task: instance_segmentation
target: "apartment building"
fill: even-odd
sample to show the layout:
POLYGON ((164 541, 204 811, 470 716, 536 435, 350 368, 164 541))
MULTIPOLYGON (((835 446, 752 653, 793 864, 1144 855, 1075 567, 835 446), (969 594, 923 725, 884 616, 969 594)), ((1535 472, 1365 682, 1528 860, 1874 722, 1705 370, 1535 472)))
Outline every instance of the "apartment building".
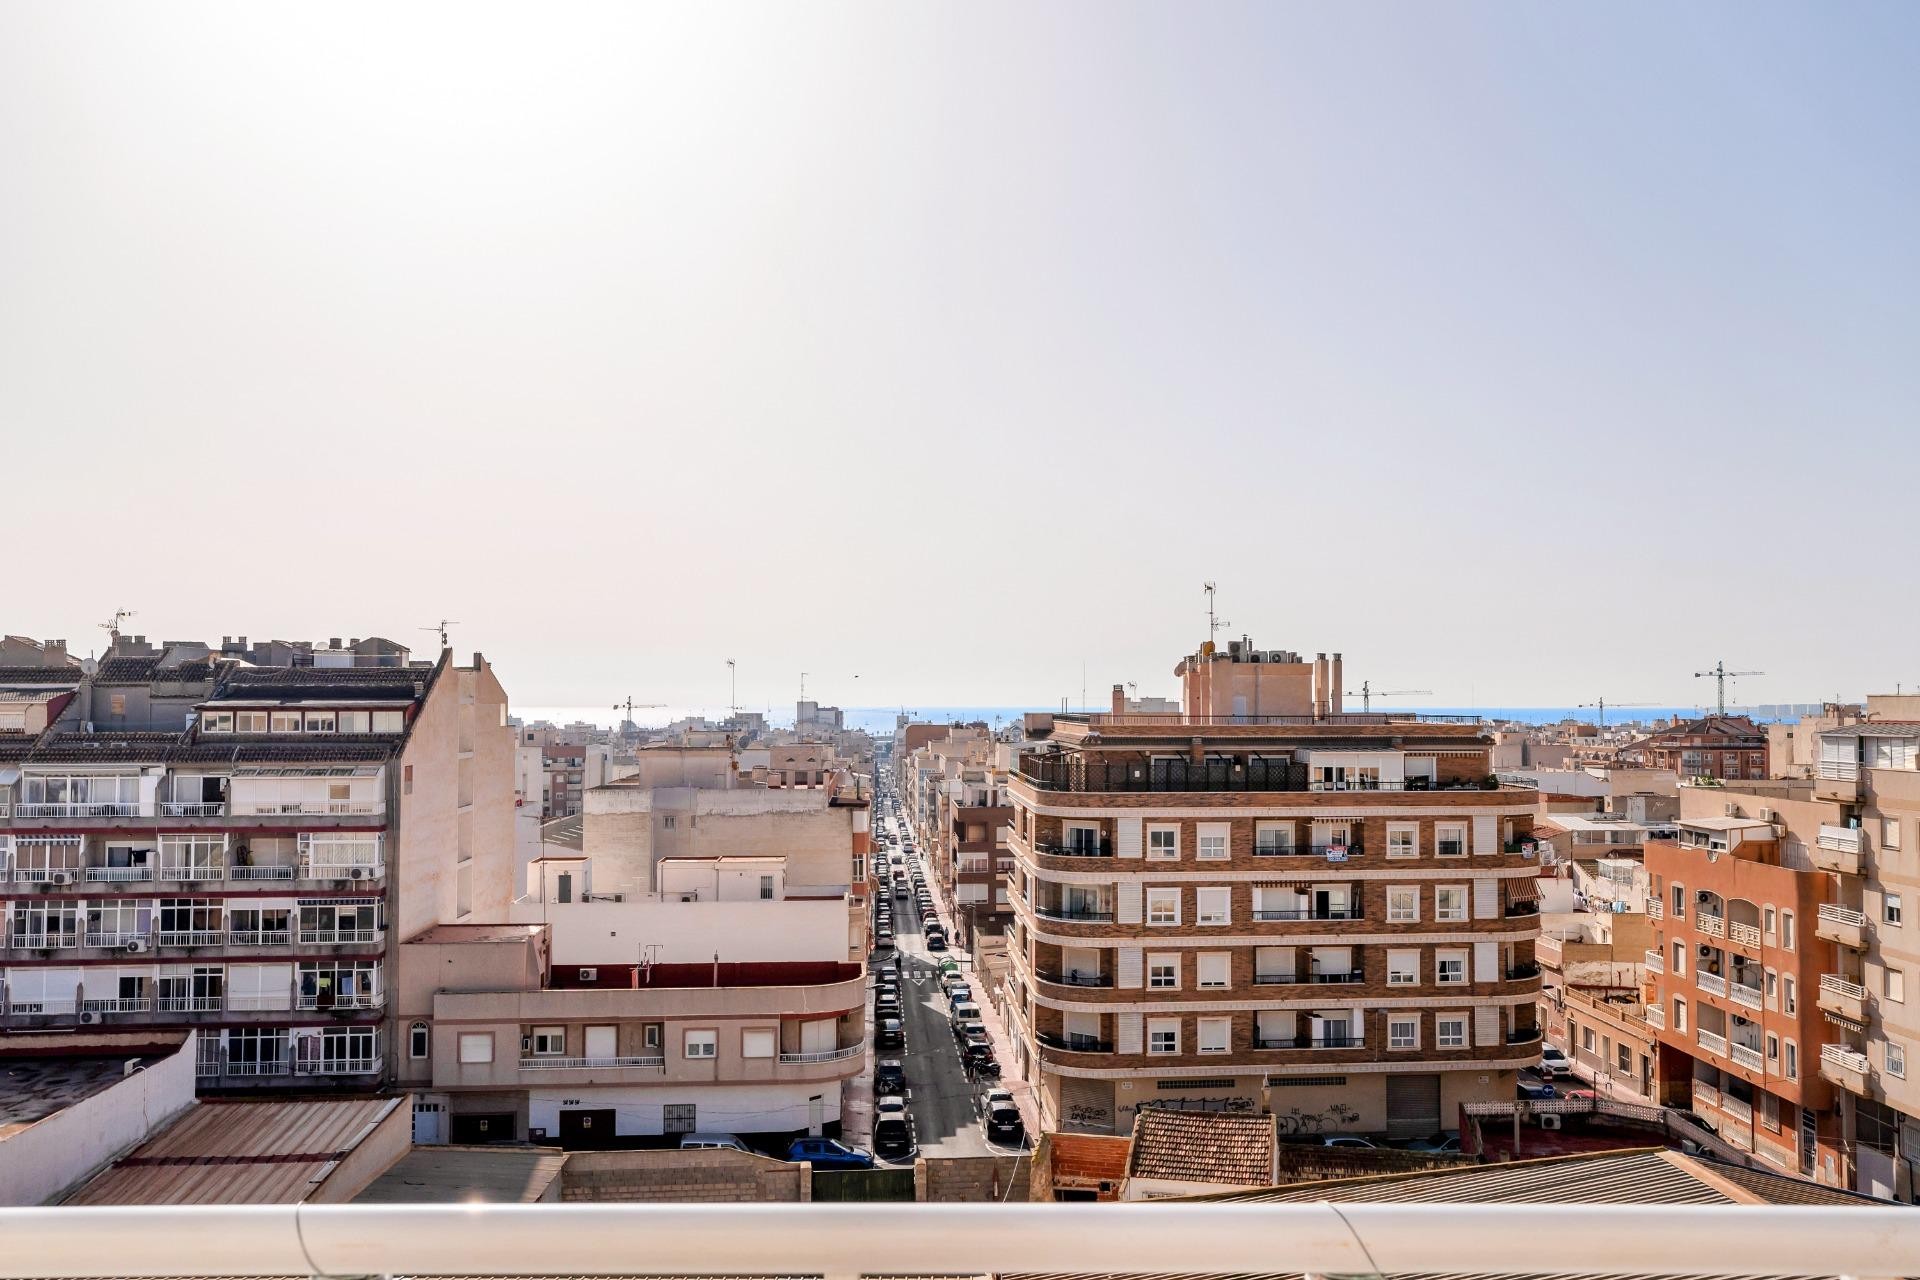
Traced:
POLYGON ((1724 780, 1761 779, 1768 778, 1768 733, 1745 716, 1715 714, 1671 725, 1621 749, 1618 754, 1623 761, 1638 763, 1685 778, 1711 778, 1724 780))
POLYGON ((1814 792, 1833 806, 1832 818, 1819 828, 1810 856, 1832 878, 1829 892, 1818 908, 1817 934, 1833 944, 1833 966, 1822 976, 1822 1006, 1831 1006, 1830 1030, 1836 1031, 1821 1060, 1821 1074, 1838 1090, 1843 1131, 1856 1157, 1856 1189, 1912 1201, 1915 1197, 1915 1163, 1920 1160, 1920 1065, 1909 1068, 1907 1056, 1920 1041, 1920 985, 1920 950, 1908 905, 1920 908, 1920 697, 1876 696, 1868 699, 1866 720, 1821 731, 1814 792))
POLYGON ((447 652, 434 665, 259 667, 208 655, 208 646, 169 646, 152 657, 107 657, 92 676, 50 684, 46 668, 0 670, 0 689, 34 701, 47 727, 0 732, 0 909, 6 920, 0 963, 0 1033, 72 1027, 195 1029, 202 1089, 284 1086, 378 1086, 392 1078, 389 992, 398 940, 437 923, 505 910, 512 867, 511 739, 505 728, 505 694, 482 656, 459 668, 447 652))
POLYGON ((1191 714, 1055 715, 1049 742, 1023 754, 1010 784, 1015 870, 1010 1023, 1047 1128, 1126 1132, 1142 1106, 1272 1111, 1299 1129, 1421 1136, 1445 1127, 1460 1102, 1511 1099, 1517 1069, 1539 1061, 1536 866, 1530 854, 1535 794, 1491 782, 1487 738, 1473 720, 1343 712, 1337 663, 1235 642, 1222 651, 1208 644, 1177 666, 1191 714))
POLYGON ((1649 839, 1644 850, 1654 942, 1644 957, 1649 989, 1645 1017, 1660 1042, 1656 1081, 1660 1102, 1697 1111, 1724 1140, 1756 1154, 1777 1168, 1835 1186, 1851 1186, 1850 1160, 1835 1110, 1833 1054, 1844 1039, 1841 1028, 1864 1024, 1863 994, 1854 982, 1836 982, 1841 959, 1820 916, 1832 893, 1829 874, 1798 833, 1825 830, 1829 810, 1807 784, 1763 783, 1683 786, 1676 835, 1649 839))

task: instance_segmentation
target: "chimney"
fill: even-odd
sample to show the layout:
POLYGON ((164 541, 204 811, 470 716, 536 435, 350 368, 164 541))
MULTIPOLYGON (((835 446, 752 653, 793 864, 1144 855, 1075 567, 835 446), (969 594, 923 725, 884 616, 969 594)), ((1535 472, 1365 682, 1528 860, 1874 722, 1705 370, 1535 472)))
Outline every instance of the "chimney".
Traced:
POLYGON ((333 637, 329 639, 329 648, 333 650, 340 650, 342 643, 341 638, 337 637, 333 637))
POLYGON ((1119 714, 1126 711, 1124 685, 1115 683, 1112 687, 1111 700, 1111 709, 1114 714, 1119 714))
MULTIPOLYGON (((44 651, 47 658, 59 660, 64 660, 67 655, 66 643, 64 639, 50 639, 45 642, 44 651)), ((50 665, 60 665, 58 660, 50 665)))
POLYGON ((1329 692, 1332 714, 1340 714, 1343 710, 1343 654, 1335 652, 1331 657, 1330 670, 1330 685, 1329 692))
POLYGON ((1313 714, 1316 719, 1324 718, 1328 713, 1329 704, 1327 694, 1329 672, 1327 655, 1323 652, 1317 654, 1313 668, 1313 714))

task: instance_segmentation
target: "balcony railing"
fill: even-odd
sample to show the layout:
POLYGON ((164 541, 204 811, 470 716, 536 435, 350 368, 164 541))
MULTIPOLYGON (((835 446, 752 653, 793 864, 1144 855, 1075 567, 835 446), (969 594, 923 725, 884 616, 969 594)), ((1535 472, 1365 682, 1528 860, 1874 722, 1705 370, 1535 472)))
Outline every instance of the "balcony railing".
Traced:
POLYGON ((77 865, 69 866, 25 866, 15 865, 11 878, 17 883, 48 883, 57 884, 74 883, 81 879, 84 868, 77 865))
POLYGON ((240 946, 287 946, 291 940, 291 930, 286 929, 274 930, 239 930, 229 929, 227 936, 228 944, 240 946))
POLYGON ((348 1010, 381 1008, 384 1002, 384 993, 380 991, 364 992, 302 993, 296 997, 294 1007, 299 1010, 348 1010))
POLYGON ((384 812, 384 803, 379 801, 334 801, 311 800, 287 802, 235 802, 233 810, 234 816, 342 816, 378 814, 384 812))
MULTIPOLYGON (((1821 1048, 1821 1059, 1824 1075, 1829 1067, 1847 1077, 1859 1077, 1863 1082, 1871 1063, 1865 1054, 1842 1045, 1826 1044, 1821 1048)), ((1842 1083, 1851 1083, 1843 1078, 1842 1083)))
POLYGON ((1661 1005, 1651 1004, 1645 1007, 1644 1018, 1648 1025, 1657 1029, 1664 1029, 1666 1025, 1665 1010, 1661 1005))
POLYGON ((348 928, 331 930, 303 929, 299 931, 299 941, 301 945, 371 944, 380 941, 384 930, 373 928, 362 929, 348 928))
POLYGON ((1733 943, 1752 949, 1756 949, 1762 944, 1759 926, 1737 921, 1729 921, 1727 927, 1727 936, 1733 943))
POLYGON ((1305 792, 1308 788, 1307 766, 1290 760, 1206 761, 1196 764, 1186 760, 1159 761, 1150 766, 1131 762, 1105 762, 1078 755, 1048 756, 1028 755, 1021 760, 1017 777, 1041 790, 1079 792, 1209 792, 1218 791, 1305 792))
POLYGON ((236 881, 291 881, 297 879, 297 868, 291 866, 269 865, 236 865, 229 868, 229 878, 236 881))
POLYGON ((115 930, 99 931, 89 930, 84 935, 84 946, 96 948, 124 948, 134 941, 147 941, 147 935, 133 930, 115 930))
POLYGON ((1354 1032, 1326 1032, 1319 1034, 1300 1034, 1276 1037, 1266 1036, 1255 1036, 1254 1047, 1259 1050, 1346 1049, 1364 1047, 1364 1037, 1354 1032))
POLYGON ((1817 843, 1820 848, 1849 853, 1860 853, 1864 851, 1863 832, 1862 828, 1823 824, 1818 828, 1817 843))
POLYGON ((383 1064, 382 1056, 332 1056, 313 1059, 296 1059, 293 1064, 293 1075, 365 1075, 379 1072, 383 1064))
POLYGON ((170 881, 190 882, 207 881, 218 881, 226 879, 226 869, 224 864, 163 864, 159 874, 160 879, 170 881))
POLYGON ((198 947, 223 945, 226 938, 225 930, 176 930, 158 931, 153 936, 158 946, 166 947, 198 947))
POLYGON ((308 859, 303 863, 301 878, 332 880, 372 880, 381 878, 384 873, 383 864, 376 862, 320 862, 308 859))
POLYGON ((633 1055, 635 1056, 590 1057, 538 1056, 520 1058, 519 1071, 547 1070, 580 1070, 626 1068, 637 1068, 665 1070, 665 1057, 660 1055, 633 1055))
POLYGON ((1696 972, 1695 977, 1696 986, 1711 994, 1723 996, 1727 995, 1727 984, 1724 977, 1703 970, 1696 972))
POLYGON ((219 995, 161 995, 155 998, 155 1007, 160 1012, 188 1013, 219 1012, 224 1008, 224 998, 219 995))
POLYGON ((163 816, 180 818, 189 817, 215 817, 224 815, 226 806, 224 802, 180 801, 163 801, 160 806, 163 816))
POLYGON ((1733 1001, 1746 1007, 1757 1009, 1762 1008, 1763 996, 1761 989, 1734 981, 1729 984, 1728 993, 1733 1001))
POLYGON ((1504 916, 1510 918, 1532 916, 1537 916, 1540 911, 1540 902, 1536 899, 1508 901, 1504 907, 1503 912, 1504 916))
POLYGON ((79 944, 80 936, 77 930, 69 932, 37 930, 33 931, 16 931, 10 935, 12 946, 16 949, 38 950, 72 948, 79 944))
POLYGON ((1036 971, 1035 977, 1040 981, 1054 984, 1090 988, 1106 988, 1114 986, 1114 976, 1110 973, 1088 972, 1075 970, 1063 973, 1059 972, 1036 971))
POLYGON ((1648 971, 1654 973, 1665 973, 1664 958, 1659 949, 1647 949, 1644 954, 1644 964, 1648 971))
POLYGON ((15 807, 15 815, 24 818, 77 818, 132 817, 139 816, 139 805, 135 803, 99 802, 79 803, 35 803, 21 804, 15 807))
POLYGON ((1071 922, 1105 923, 1114 921, 1114 911, 1079 908, 1072 908, 1034 903, 1030 906, 1035 915, 1047 919, 1071 922))
POLYGON ((1539 976, 1541 971, 1539 964, 1531 962, 1521 962, 1507 967, 1506 978, 1510 981, 1522 981, 1531 979, 1539 976))
POLYGON ((1542 1038, 1542 1029, 1540 1025, 1535 1025, 1510 1028, 1507 1032, 1505 1039, 1507 1044, 1513 1045, 1530 1043, 1538 1041, 1542 1038))
POLYGON ((81 1003, 81 1011, 102 1014, 121 1014, 146 1012, 150 1007, 151 1001, 146 997, 118 997, 114 998, 84 999, 81 1003))
POLYGON ((841 1061, 864 1055, 866 1046, 864 1042, 831 1050, 803 1052, 783 1052, 779 1054, 778 1061, 783 1064, 805 1064, 841 1061))
POLYGON ((1701 932, 1710 936, 1719 937, 1725 937, 1725 921, 1723 916, 1703 910, 1696 912, 1696 928, 1701 932))
POLYGON ((160 1256, 182 1273, 236 1276, 271 1265, 286 1275, 550 1274, 559 1249, 571 1273, 616 1277, 642 1273, 895 1274, 931 1251, 945 1272, 978 1276, 1025 1270, 1068 1276, 1193 1272, 1198 1258, 1209 1272, 1368 1275, 1439 1270, 1467 1274, 1538 1274, 1560 1241, 1605 1240, 1582 1269, 1601 1277, 1665 1274, 1920 1275, 1920 1248, 1907 1205, 1746 1207, 1715 1205, 1463 1203, 1444 1206, 1348 1201, 1332 1204, 1183 1204, 969 1205, 961 1219, 949 1205, 900 1204, 878 1214, 863 1204, 720 1204, 700 1206, 602 1203, 567 1206, 565 1239, 557 1242, 552 1206, 529 1204, 59 1206, 0 1209, 0 1239, 41 1273, 93 1280, 137 1274, 160 1256))
POLYGON ((1035 1036, 1041 1044, 1054 1049, 1079 1053, 1109 1054, 1114 1052, 1113 1043, 1093 1036, 1036 1031, 1035 1036))
POLYGON ((1035 853, 1049 856, 1110 858, 1114 856, 1113 844, 1107 840, 1089 843, 1034 842, 1033 848, 1035 853))
POLYGON ((1366 977, 1362 968, 1344 972, 1318 972, 1302 974, 1294 973, 1256 973, 1254 980, 1255 985, 1312 985, 1329 984, 1336 985, 1363 983, 1366 977))
POLYGON ((1708 1031, 1700 1028, 1696 1033, 1697 1042, 1704 1048, 1714 1053, 1724 1056, 1728 1055, 1728 1043, 1724 1035, 1708 1031))
POLYGON ((1362 844, 1356 842, 1339 844, 1308 844, 1255 846, 1255 856, 1266 857, 1309 857, 1338 862, 1364 856, 1365 850, 1362 844))
POLYGON ((1657 920, 1664 918, 1664 904, 1659 897, 1650 895, 1646 899, 1646 913, 1650 919, 1657 920))
POLYGON ((1254 910, 1251 917, 1256 921, 1348 921, 1365 919, 1363 908, 1355 906, 1346 908, 1263 908, 1254 910))
POLYGON ((1750 1069, 1759 1070, 1763 1068, 1764 1062, 1761 1050, 1735 1041, 1730 1046, 1731 1056, 1736 1063, 1750 1069))
POLYGON ((85 880, 89 882, 102 883, 126 883, 150 881, 154 879, 154 869, 150 864, 136 866, 90 866, 85 869, 85 880))
POLYGON ((216 1076, 221 1075, 251 1077, 282 1076, 290 1074, 291 1062, 284 1058, 243 1060, 229 1058, 224 1060, 217 1059, 204 1060, 200 1065, 199 1074, 203 1076, 216 1076))

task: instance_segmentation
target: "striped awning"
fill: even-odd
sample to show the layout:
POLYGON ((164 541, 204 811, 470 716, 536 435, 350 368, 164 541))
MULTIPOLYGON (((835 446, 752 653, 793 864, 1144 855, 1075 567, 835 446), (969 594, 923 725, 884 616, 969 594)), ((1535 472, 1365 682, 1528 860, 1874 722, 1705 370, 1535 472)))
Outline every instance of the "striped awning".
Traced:
POLYGON ((1826 1021, 1855 1033, 1864 1033, 1866 1029, 1864 1024, 1833 1013, 1829 1011, 1821 1010, 1826 1021))
POLYGON ((1532 876, 1513 878, 1507 882, 1509 887, 1508 900, 1514 902, 1539 901, 1540 895, 1537 878, 1532 876))

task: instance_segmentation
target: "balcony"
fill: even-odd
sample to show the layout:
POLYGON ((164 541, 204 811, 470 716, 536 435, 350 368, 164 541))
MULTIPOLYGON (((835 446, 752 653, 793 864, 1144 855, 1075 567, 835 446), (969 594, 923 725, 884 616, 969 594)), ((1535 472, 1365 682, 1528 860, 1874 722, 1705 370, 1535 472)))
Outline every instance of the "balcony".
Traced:
POLYGON ((1264 908, 1254 910, 1251 914, 1254 921, 1355 921, 1364 919, 1364 911, 1359 905, 1345 908, 1264 908))
POLYGON ((1253 1043, 1256 1050, 1268 1051, 1283 1050, 1346 1049, 1364 1048, 1364 1037, 1358 1033, 1329 1031, 1318 1034, 1299 1034, 1290 1036, 1272 1037, 1256 1036, 1253 1043))
POLYGON ((294 1075, 321 1076, 367 1075, 380 1072, 383 1065, 383 1057, 375 1056, 323 1057, 315 1059, 296 1059, 291 1066, 294 1075))
POLYGON ((1815 869, 1839 874, 1860 875, 1865 847, 1864 832, 1858 828, 1821 824, 1815 846, 1808 852, 1815 869))
POLYGON ((211 930, 175 930, 157 931, 151 935, 156 945, 163 947, 179 947, 188 948, 218 946, 224 945, 226 938, 225 930, 215 929, 211 930))
POLYGON ((1815 931, 1817 937, 1843 947, 1856 951, 1865 949, 1866 920, 1863 912, 1837 904, 1823 903, 1818 910, 1815 931))
POLYGON ((1093 1036, 1075 1033, 1058 1033, 1036 1030, 1035 1037, 1040 1044, 1049 1048, 1076 1053, 1109 1054, 1115 1052, 1113 1043, 1093 1036))
POLYGON ((154 867, 144 864, 135 866, 90 866, 85 868, 85 881, 92 883, 132 883, 152 881, 155 877, 154 867))
POLYGON ((218 817, 224 815, 226 807, 224 802, 182 801, 163 801, 159 806, 162 816, 177 818, 208 817, 218 817))
POLYGON ((1033 849, 1035 853, 1047 856, 1099 858, 1110 858, 1115 855, 1111 841, 1101 840, 1096 842, 1062 844, 1050 842, 1034 842, 1033 849))
POLYGON ((1731 920, 1727 923, 1727 936, 1730 942, 1746 949, 1757 952, 1761 944, 1761 933, 1757 925, 1731 920))
POLYGON ((384 803, 380 801, 343 801, 310 800, 306 801, 236 801, 231 809, 234 816, 349 816, 376 815, 384 813, 384 803))
POLYGON ((1661 1030, 1665 1029, 1666 1021, 1664 1007, 1658 1004, 1649 1004, 1644 1011, 1644 1019, 1650 1027, 1661 1030))
POLYGON ((10 935, 11 946, 16 950, 47 950, 72 948, 79 944, 78 932, 48 931, 44 930, 28 931, 17 930, 10 935))
POLYGON ((161 995, 155 998, 155 1007, 158 1012, 169 1013, 206 1013, 223 1011, 224 999, 221 995, 161 995))
POLYGON ((1084 988, 1111 988, 1114 984, 1114 976, 1110 973, 1090 972, 1075 970, 1063 972, 1036 971, 1035 976, 1038 981, 1046 983, 1084 988))
POLYGON ((378 1009, 384 1005, 384 991, 366 992, 301 993, 296 998, 293 1008, 304 1011, 345 1011, 378 1009))
POLYGON ((352 945, 380 943, 385 933, 380 929, 337 928, 332 930, 310 929, 300 929, 298 937, 300 945, 352 945))
POLYGON ((1520 962, 1509 966, 1506 970, 1506 980, 1511 981, 1525 981, 1539 977, 1542 969, 1538 963, 1530 962, 1520 962))
POLYGON ((1823 1011, 1855 1023, 1863 1023, 1866 1017, 1865 1004, 1867 993, 1864 987, 1840 975, 1826 974, 1821 977, 1817 1005, 1823 1011))
MULTIPOLYGON (((522 1057, 519 1062, 519 1071, 640 1069, 665 1072, 665 1058, 661 1055, 636 1055, 638 1056, 586 1057, 541 1056, 522 1057)), ((864 1046, 859 1046, 860 1050, 864 1053, 864 1046)))
POLYGON ((1110 923, 1115 919, 1112 909, 1104 910, 1074 907, 1054 906, 1032 903, 1030 908, 1036 916, 1050 920, 1078 923, 1110 923))
POLYGON ((268 865, 235 865, 228 868, 229 879, 236 881, 284 881, 291 882, 297 878, 297 868, 290 866, 268 865))
POLYGON ((1537 917, 1540 912, 1540 902, 1536 899, 1508 901, 1503 907, 1503 915, 1508 918, 1537 917))
POLYGON ((234 946, 283 946, 291 944, 292 932, 286 929, 274 930, 230 930, 227 935, 228 944, 234 946))
POLYGON ((1286 857, 1309 858, 1338 863, 1364 856, 1365 849, 1363 844, 1356 842, 1340 844, 1255 845, 1254 853, 1255 857, 1286 857))
POLYGON ((205 882, 222 881, 226 879, 226 869, 224 863, 203 863, 199 864, 165 864, 160 868, 159 879, 164 881, 185 882, 205 882))
POLYGON ((1764 1061, 1761 1051, 1757 1048, 1737 1042, 1730 1044, 1730 1050, 1733 1061, 1738 1065, 1754 1070, 1763 1070, 1764 1061))
POLYGON ((144 950, 148 942, 148 935, 136 931, 106 930, 101 931, 89 930, 83 936, 83 945, 92 948, 108 948, 126 950, 138 943, 137 950, 144 950))
POLYGON ((1696 1038, 1699 1045, 1710 1052, 1723 1057, 1728 1055, 1728 1043, 1724 1035, 1701 1029, 1696 1032, 1696 1038))
POLYGON ((1505 1042, 1510 1045, 1520 1045, 1538 1042, 1542 1039, 1542 1027, 1538 1024, 1511 1028, 1506 1032, 1505 1042))
POLYGON ((1760 988, 1746 985, 1734 981, 1729 984, 1729 996, 1737 1004, 1757 1010, 1762 1008, 1763 995, 1760 988))
POLYGON ((1702 909, 1696 913, 1695 926, 1701 933, 1718 938, 1724 938, 1726 934, 1725 920, 1723 916, 1702 909))
POLYGON ((1813 791, 1816 799, 1832 801, 1848 804, 1858 803, 1860 798, 1861 767, 1857 762, 1837 761, 1822 761, 1816 770, 1813 791))
POLYGON ((314 880, 374 881, 384 877, 384 867, 382 863, 365 861, 345 862, 321 862, 310 858, 303 861, 300 871, 300 878, 314 880))
POLYGON ((1724 977, 1700 969, 1695 975, 1695 984, 1701 990, 1710 994, 1725 997, 1727 993, 1727 983, 1724 977))
POLYGON ((1644 954, 1644 964, 1649 973, 1664 973, 1664 959, 1662 953, 1656 949, 1647 949, 1644 954))
POLYGON ((100 802, 82 802, 78 803, 25 803, 15 806, 14 815, 20 818, 100 818, 141 816, 138 803, 100 802))
POLYGON ((801 1065, 838 1062, 864 1056, 866 1045, 862 1042, 830 1050, 802 1052, 783 1052, 778 1055, 778 1062, 783 1065, 801 1065))
POLYGON ((1255 974, 1254 984, 1264 986, 1297 985, 1334 985, 1357 984, 1365 981, 1364 969, 1354 969, 1346 972, 1317 972, 1305 974, 1289 973, 1255 974))
POLYGON ((1868 1088, 1869 1060, 1865 1054, 1840 1045, 1828 1044, 1822 1046, 1820 1058, 1820 1075, 1834 1085, 1857 1094, 1865 1094, 1868 1088))
POLYGON ((1664 916, 1664 908, 1661 898, 1649 895, 1646 899, 1646 913, 1651 920, 1661 920, 1664 916))
POLYGON ((142 1013, 149 1011, 152 1002, 146 997, 120 997, 116 998, 85 999, 80 1002, 80 1012, 104 1015, 142 1013))

